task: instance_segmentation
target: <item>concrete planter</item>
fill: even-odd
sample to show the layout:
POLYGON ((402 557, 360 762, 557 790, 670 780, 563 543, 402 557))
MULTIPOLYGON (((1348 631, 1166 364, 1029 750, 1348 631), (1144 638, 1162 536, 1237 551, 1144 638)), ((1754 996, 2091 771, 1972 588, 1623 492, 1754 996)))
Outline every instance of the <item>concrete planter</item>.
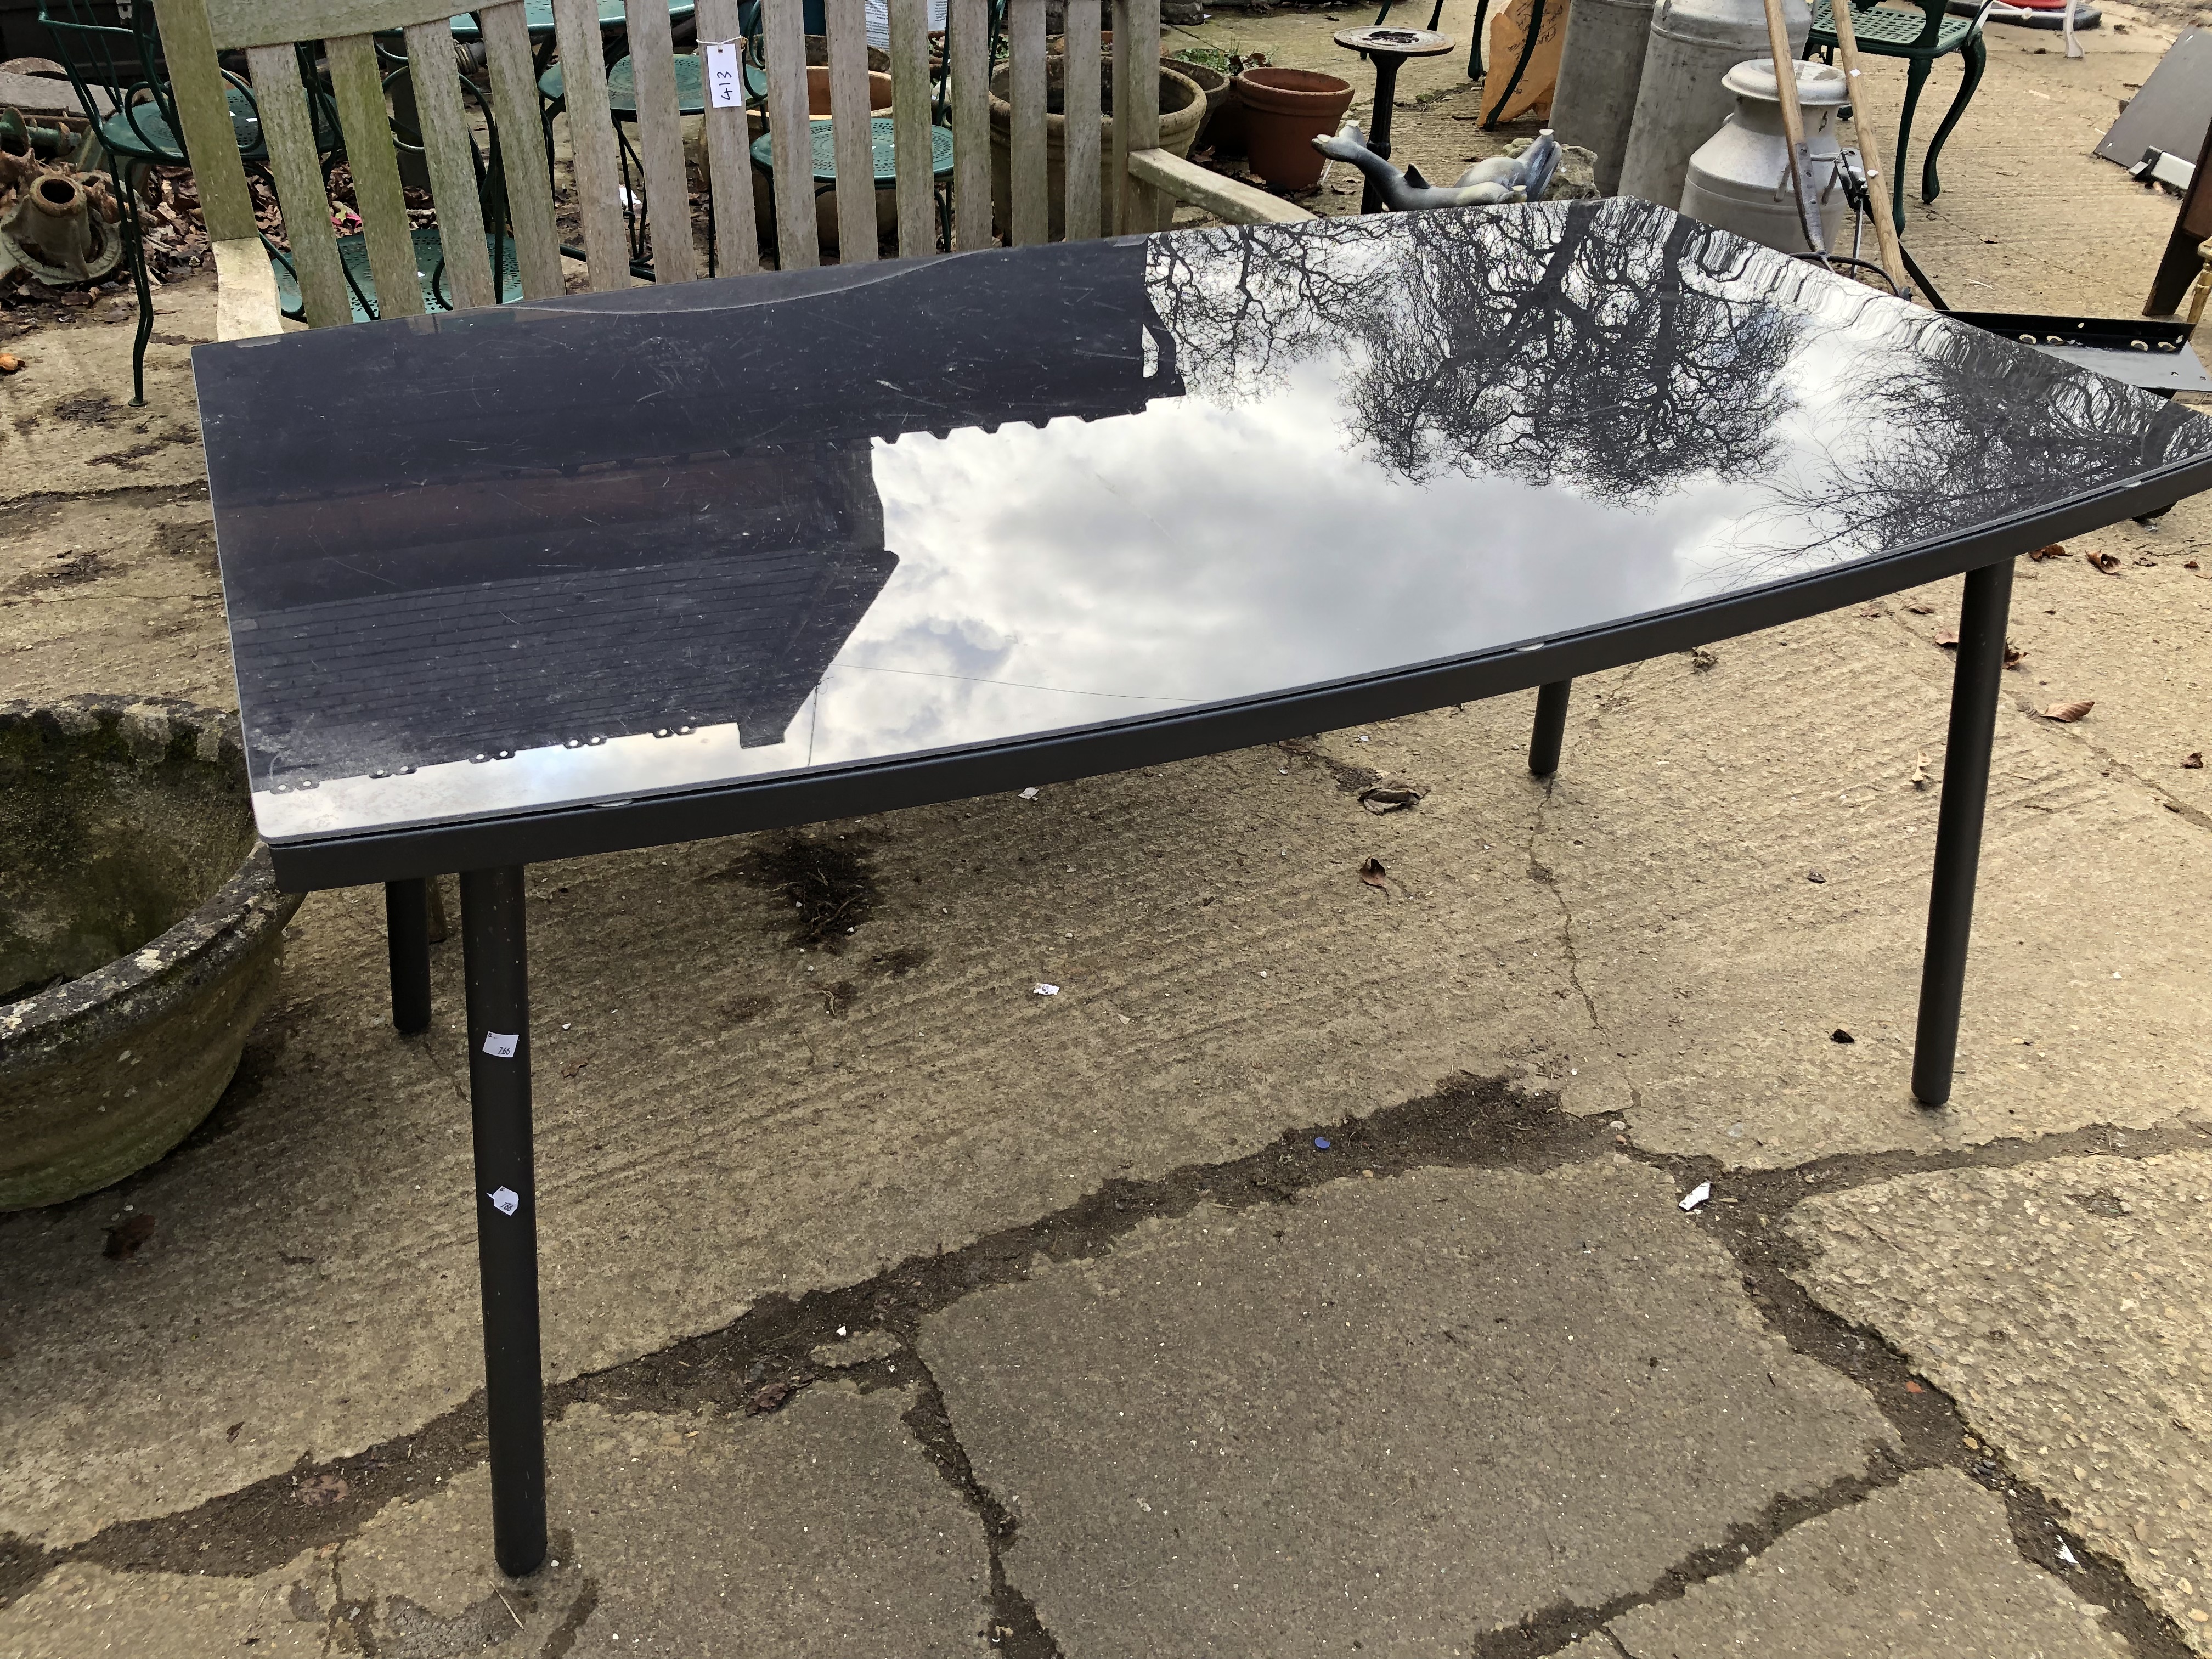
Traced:
MULTIPOLYGON (((1159 147, 1176 156, 1187 156, 1208 111, 1204 93, 1180 68, 1164 62, 1158 65, 1159 147)), ((1063 112, 1067 58, 1054 54, 1046 59, 1048 236, 1053 240, 1065 237, 1065 167, 1066 118, 1063 112)), ((1001 233, 1011 234, 1011 64, 1002 64, 994 70, 990 86, 994 216, 1001 233)), ((1116 184, 1113 177, 1112 59, 1109 54, 1102 56, 1100 159, 1102 228, 1109 224, 1116 184)))
POLYGON ((102 1188, 161 1157, 206 1117, 234 1073, 248 1030, 274 996, 284 927, 301 900, 276 891, 267 853, 256 838, 235 720, 177 700, 83 696, 46 704, 0 702, 0 1212, 58 1202, 102 1188))

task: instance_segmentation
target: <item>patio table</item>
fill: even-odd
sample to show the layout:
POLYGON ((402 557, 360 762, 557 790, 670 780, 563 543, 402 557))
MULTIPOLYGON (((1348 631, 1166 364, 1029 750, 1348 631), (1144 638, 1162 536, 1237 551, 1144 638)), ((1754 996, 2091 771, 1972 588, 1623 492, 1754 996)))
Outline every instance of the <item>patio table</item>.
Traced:
POLYGON ((287 889, 388 883, 397 1011, 428 1021, 422 878, 459 872, 496 1560, 513 1574, 538 1566, 545 1537, 523 872, 530 862, 778 827, 1053 783, 1542 686, 1531 766, 1552 769, 1571 678, 1966 572, 1912 1080, 1923 1103, 1948 1097, 2014 556, 2170 503, 2212 483, 2212 423, 2185 409, 1638 202, 1613 200, 1176 233, 632 289, 198 347, 193 353, 255 814, 287 889))

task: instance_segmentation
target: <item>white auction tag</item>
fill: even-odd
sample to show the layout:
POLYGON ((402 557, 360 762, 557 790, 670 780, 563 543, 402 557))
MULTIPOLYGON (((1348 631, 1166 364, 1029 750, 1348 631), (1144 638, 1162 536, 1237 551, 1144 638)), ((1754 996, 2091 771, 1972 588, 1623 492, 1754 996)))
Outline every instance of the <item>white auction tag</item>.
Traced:
POLYGON ((711 106, 742 108, 744 102, 742 68, 742 40, 704 43, 704 66, 711 106))
POLYGON ((511 1216, 516 1212, 520 1204, 520 1197, 514 1190, 503 1186, 487 1194, 495 1208, 502 1214, 511 1216))
POLYGON ((483 1051, 493 1057, 511 1058, 516 1054, 519 1039, 519 1034, 503 1034, 488 1031, 484 1038, 483 1051))

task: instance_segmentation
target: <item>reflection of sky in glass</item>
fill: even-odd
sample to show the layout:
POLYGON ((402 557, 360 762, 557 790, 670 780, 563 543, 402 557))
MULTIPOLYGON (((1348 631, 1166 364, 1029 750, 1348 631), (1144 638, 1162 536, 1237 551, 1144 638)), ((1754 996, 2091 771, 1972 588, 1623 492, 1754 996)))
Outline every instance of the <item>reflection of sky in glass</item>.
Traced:
MULTIPOLYGON (((2067 450, 2068 468, 2021 466, 1995 507, 1987 484, 1953 512, 1945 464, 1925 447, 2024 433, 2027 454, 2064 370, 2001 343, 1966 345, 1940 370, 1925 364, 1961 327, 1704 231, 1678 307, 1651 312, 1705 367, 1675 382, 1644 326, 1655 243, 1619 255, 1632 217, 1679 239, 1672 215, 1615 203, 1593 212, 1592 266, 1561 284, 1546 263, 1550 218, 1424 216, 1432 261, 1408 259, 1401 227, 1211 233, 1174 240, 1188 292, 1164 292, 1156 241, 1150 302, 1179 334, 1173 363, 1129 321, 1109 331, 1123 357, 1143 362, 1143 412, 1002 425, 950 403, 951 430, 871 440, 866 465, 893 567, 846 634, 776 744, 754 730, 740 749, 726 710, 679 738, 623 738, 595 751, 533 748, 485 768, 426 764, 414 778, 324 780, 321 790, 257 796, 273 838, 614 797, 1003 740, 1327 684, 1541 641, 1899 548, 1886 526, 1966 529, 2208 447, 2203 424, 2130 392, 2107 406, 2119 431, 2109 451, 2067 450), (1681 447, 1647 481, 1634 453, 1590 454, 1610 416, 1602 398, 1528 413, 1562 337, 1516 332, 1527 307, 1593 318, 1565 329, 1584 381, 1628 399, 1729 392, 1758 414, 1750 428, 1714 422, 1733 457, 1681 447), (1973 430, 1901 429, 1883 413, 1922 380, 1938 402, 1984 395, 1973 430), (1492 428, 1454 426, 1462 387, 1504 410, 1521 463, 1496 460, 1492 428), (1203 336, 1251 289, 1274 309, 1252 336, 1203 336), (1409 437, 1391 419, 1423 383, 1445 386, 1434 424, 1409 437), (1911 501, 1868 500, 1893 472, 1911 501), (1848 514, 1833 505, 1840 485, 1858 488, 1848 514), (1318 282, 1322 312, 1298 310, 1318 282), (1269 264, 1297 248, 1304 267, 1269 264)), ((747 306, 745 327, 769 326, 775 307, 747 306)))

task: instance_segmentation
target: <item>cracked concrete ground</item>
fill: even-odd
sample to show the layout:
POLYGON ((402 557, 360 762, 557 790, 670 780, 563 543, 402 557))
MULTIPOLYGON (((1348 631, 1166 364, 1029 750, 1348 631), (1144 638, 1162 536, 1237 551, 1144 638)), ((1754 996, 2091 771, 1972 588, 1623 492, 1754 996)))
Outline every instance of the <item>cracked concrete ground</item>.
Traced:
MULTIPOLYGON (((1999 1654, 2212 1652, 2202 1243, 2211 1185, 2205 777, 2209 507, 2194 503, 2021 568, 1957 1097, 1942 1114, 1911 1105, 1904 1073, 1936 797, 1911 777, 1941 771, 1953 582, 1578 684, 1559 780, 1525 777, 1526 696, 1009 798, 538 869, 531 877, 554 1558, 529 1582, 489 1568, 457 945, 434 952, 438 1024, 411 1042, 386 1024, 379 895, 316 895, 295 919, 283 994, 215 1116, 169 1159, 104 1194, 0 1223, 0 1653, 811 1653, 1999 1654), (1375 817, 1353 799, 1365 769, 1405 774, 1430 790, 1416 811, 1375 817), (126 1260, 103 1255, 107 1229, 143 1214, 155 1231, 126 1260), (2059 696, 2095 699, 2090 720, 2059 728, 2031 712, 2059 696)), ((231 697, 184 353, 212 322, 204 285, 161 291, 147 410, 122 408, 128 328, 46 322, 6 343, 27 365, 0 388, 0 697, 112 690, 231 697)), ((2172 209, 2081 152, 2166 36, 2123 4, 2076 64, 2040 36, 1993 30, 1990 75, 1948 155, 1944 197, 1909 214, 1915 248, 1954 301, 2124 316, 2138 305, 2172 209)), ((1434 171, 1469 143, 1463 95, 1400 112, 1399 143, 1434 171)), ((1323 19, 1222 20, 1299 63, 1323 19)))

